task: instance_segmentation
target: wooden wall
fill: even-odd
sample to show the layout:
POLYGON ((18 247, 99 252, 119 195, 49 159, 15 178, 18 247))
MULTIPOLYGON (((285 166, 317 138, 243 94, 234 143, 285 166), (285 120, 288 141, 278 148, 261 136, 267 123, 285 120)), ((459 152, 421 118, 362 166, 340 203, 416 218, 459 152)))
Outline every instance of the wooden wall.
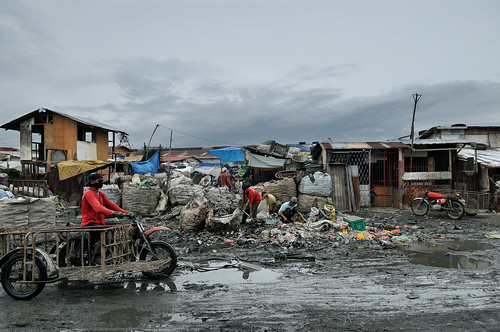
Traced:
MULTIPOLYGON (((67 160, 77 160, 77 122, 73 120, 54 113, 53 118, 53 124, 48 124, 45 128, 45 149, 59 149, 67 151, 67 160)), ((108 131, 101 129, 96 129, 96 137, 97 159, 100 160, 108 160, 108 131)))
POLYGON ((96 136, 97 154, 97 158, 98 160, 102 160, 104 161, 108 159, 109 152, 108 143, 108 132, 104 130, 100 129, 96 129, 96 136))
POLYGON ((74 160, 76 156, 77 148, 77 123, 73 120, 54 113, 52 126, 48 125, 45 130, 45 149, 59 149, 67 151, 67 160, 74 160))

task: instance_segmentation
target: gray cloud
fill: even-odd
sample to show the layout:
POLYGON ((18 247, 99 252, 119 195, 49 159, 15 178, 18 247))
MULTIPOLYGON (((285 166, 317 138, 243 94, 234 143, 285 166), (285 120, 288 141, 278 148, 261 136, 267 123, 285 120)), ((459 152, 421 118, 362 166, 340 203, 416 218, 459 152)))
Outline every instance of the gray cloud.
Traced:
POLYGON ((12 79, 15 76, 17 80, 38 77, 53 69, 55 64, 54 57, 57 55, 51 45, 55 42, 51 35, 47 32, 42 23, 43 18, 40 17, 40 13, 13 1, 3 1, 0 13, 0 45, 2 45, 2 52, 0 52, 0 77, 12 79))
MULTIPOLYGON (((156 123, 163 125, 155 136, 154 143, 164 145, 168 143, 169 128, 174 129, 174 141, 178 146, 189 145, 210 146, 222 142, 235 145, 256 143, 271 139, 286 143, 295 143, 299 141, 322 141, 330 137, 336 141, 385 141, 409 134, 413 109, 412 93, 417 92, 423 95, 419 103, 416 115, 416 129, 421 130, 437 125, 449 125, 453 123, 480 124, 491 124, 499 119, 490 110, 496 106, 500 83, 468 81, 449 82, 431 85, 407 85, 396 88, 386 94, 362 98, 343 98, 340 91, 324 88, 300 90, 292 83, 279 85, 266 83, 249 85, 238 85, 216 79, 186 83, 182 81, 171 82, 173 86, 179 85, 188 90, 172 95, 172 91, 155 91, 155 97, 144 101, 131 102, 105 109, 120 116, 119 124, 131 134, 132 141, 146 143, 156 123), (133 121, 141 113, 140 121, 133 121)), ((142 85, 141 80, 130 79, 129 85, 142 85)))
MULTIPOLYGON (((202 13, 195 14, 186 2, 144 4, 113 1, 105 5, 95 1, 84 5, 47 0, 42 3, 0 0, 2 4, 0 15, 0 93, 3 124, 37 108, 44 107, 72 115, 90 117, 129 133, 135 148, 147 143, 156 124, 161 124, 153 139, 153 144, 168 145, 170 128, 174 129, 174 146, 200 146, 258 143, 271 138, 284 143, 332 139, 338 141, 384 140, 409 134, 413 107, 412 93, 422 93, 416 116, 416 130, 455 123, 498 125, 498 45, 493 42, 499 24, 489 2, 459 3, 449 16, 446 5, 424 2, 414 14, 409 4, 401 3, 390 9, 384 4, 373 5, 365 21, 353 20, 354 5, 339 1, 309 3, 310 10, 304 12, 301 1, 252 4, 248 1, 204 4, 202 13), (461 22, 464 13, 469 13, 472 7, 474 11, 466 28, 461 22), (436 13, 425 17, 425 24, 421 24, 424 11, 436 13), (420 35, 418 46, 409 36, 420 35), (458 33, 462 36, 458 42, 453 37, 458 33), (288 15, 282 15, 285 2, 288 15)), ((7 132, 0 135, 1 145, 18 145, 18 134, 7 132)))

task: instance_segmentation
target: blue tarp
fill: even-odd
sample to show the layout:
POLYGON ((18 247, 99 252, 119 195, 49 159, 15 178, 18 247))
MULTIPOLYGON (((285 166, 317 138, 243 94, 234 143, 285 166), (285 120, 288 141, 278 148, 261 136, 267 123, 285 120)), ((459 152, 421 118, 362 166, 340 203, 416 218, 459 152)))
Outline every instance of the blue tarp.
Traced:
POLYGON ((226 163, 231 162, 238 162, 243 161, 245 160, 245 156, 244 151, 240 148, 232 147, 228 147, 226 148, 210 150, 209 151, 210 153, 219 158, 222 162, 226 163))
POLYGON ((149 173, 154 174, 158 171, 159 167, 159 157, 158 150, 153 156, 146 161, 138 162, 130 162, 131 165, 135 173, 141 174, 145 174, 149 173))

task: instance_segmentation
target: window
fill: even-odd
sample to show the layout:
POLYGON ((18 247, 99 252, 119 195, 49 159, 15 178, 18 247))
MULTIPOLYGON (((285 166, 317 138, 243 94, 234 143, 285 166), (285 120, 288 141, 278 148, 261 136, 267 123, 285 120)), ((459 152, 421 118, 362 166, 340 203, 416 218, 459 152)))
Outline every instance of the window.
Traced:
POLYGON ((82 125, 78 125, 78 129, 77 138, 78 141, 91 142, 96 142, 96 136, 95 129, 90 127, 87 127, 82 125))

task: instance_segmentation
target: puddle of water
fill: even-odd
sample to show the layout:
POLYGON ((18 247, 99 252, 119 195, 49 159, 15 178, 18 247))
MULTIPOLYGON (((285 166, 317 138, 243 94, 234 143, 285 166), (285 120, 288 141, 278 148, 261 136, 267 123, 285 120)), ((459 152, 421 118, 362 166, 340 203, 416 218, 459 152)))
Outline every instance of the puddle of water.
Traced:
POLYGON ((134 308, 121 308, 119 309, 112 310, 100 316, 100 321, 104 322, 113 326, 120 327, 125 327, 138 326, 140 321, 139 318, 145 315, 145 312, 141 312, 134 308))
POLYGON ((446 268, 469 269, 490 267, 493 263, 469 257, 459 253, 466 251, 486 250, 492 248, 490 244, 474 240, 440 239, 436 239, 435 243, 412 243, 408 246, 404 247, 400 247, 401 252, 408 256, 410 263, 414 264, 438 267, 446 268))
POLYGON ((202 264, 206 271, 204 272, 195 272, 181 275, 175 277, 175 283, 182 289, 186 289, 185 285, 196 284, 207 286, 211 286, 219 284, 226 285, 230 284, 251 283, 268 283, 277 282, 280 274, 271 270, 258 267, 252 264, 245 263, 235 264, 235 265, 224 263, 208 263, 202 264), (234 267, 226 267, 231 265, 234 267))

